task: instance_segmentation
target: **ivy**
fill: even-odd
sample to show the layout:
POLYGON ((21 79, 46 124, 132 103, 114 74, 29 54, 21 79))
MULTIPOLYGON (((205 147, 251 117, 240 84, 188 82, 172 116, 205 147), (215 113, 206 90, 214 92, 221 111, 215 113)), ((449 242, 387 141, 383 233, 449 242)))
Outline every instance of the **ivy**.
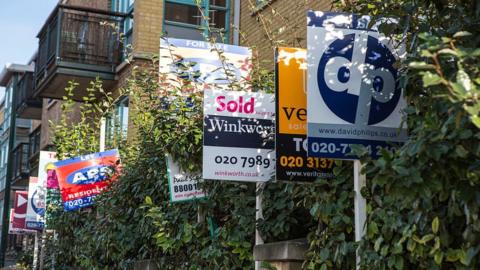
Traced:
MULTIPOLYGON (((380 17, 401 18, 397 29, 383 29, 391 34, 405 33, 408 52, 407 60, 401 67, 404 75, 401 79, 408 103, 405 113, 410 136, 408 141, 395 153, 384 152, 378 160, 372 160, 363 154, 362 161, 366 166, 367 186, 362 191, 367 200, 368 219, 366 236, 359 243, 355 242, 353 218, 353 165, 349 162, 336 160, 335 179, 305 184, 270 182, 257 191, 254 183, 207 181, 201 185, 209 193, 206 199, 173 204, 169 200, 165 153, 170 153, 185 171, 199 172, 201 168, 202 128, 202 93, 183 94, 182 89, 170 89, 166 98, 164 86, 159 84, 155 60, 153 70, 135 69, 124 90, 132 102, 132 123, 135 131, 127 144, 115 145, 121 149, 124 173, 108 192, 99 197, 94 209, 65 213, 59 210, 52 224, 56 234, 49 239, 49 265, 87 269, 131 269, 137 260, 154 259, 161 269, 253 269, 254 228, 259 228, 267 243, 307 236, 309 247, 304 267, 308 269, 354 269, 356 250, 360 255, 362 269, 476 269, 480 267, 480 222, 478 218, 480 209, 480 153, 479 56, 479 6, 477 2, 459 1, 424 1, 402 0, 377 1, 357 0, 354 5, 349 1, 334 1, 335 9, 380 17), (263 196, 264 219, 255 223, 255 197, 258 193, 263 196)), ((65 118, 55 127, 55 143, 59 156, 64 158, 97 151, 98 123, 91 120, 107 114, 114 100, 111 96, 96 100, 97 93, 106 96, 97 80, 80 108, 80 121, 73 122, 65 118)), ((273 72, 259 68, 258 59, 254 64, 253 88, 272 90, 274 83, 273 72)), ((70 100, 76 84, 70 84, 63 108, 67 111, 75 104, 70 100)), ((286 17, 274 11, 272 16, 286 17)))

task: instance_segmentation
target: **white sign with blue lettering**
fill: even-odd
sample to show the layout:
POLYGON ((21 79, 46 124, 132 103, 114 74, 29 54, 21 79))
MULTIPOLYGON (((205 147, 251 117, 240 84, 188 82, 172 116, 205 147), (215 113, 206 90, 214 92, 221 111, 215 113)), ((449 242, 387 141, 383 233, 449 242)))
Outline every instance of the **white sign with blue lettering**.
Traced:
POLYGON ((403 54, 404 48, 402 44, 397 43, 378 32, 376 25, 370 26, 370 17, 338 13, 309 11, 307 20, 308 64, 308 154, 311 156, 344 159, 356 159, 351 155, 350 145, 359 144, 366 146, 373 157, 377 157, 383 147, 389 149, 407 139, 407 128, 401 128, 403 110, 406 105, 399 82, 399 75, 396 64, 403 54))

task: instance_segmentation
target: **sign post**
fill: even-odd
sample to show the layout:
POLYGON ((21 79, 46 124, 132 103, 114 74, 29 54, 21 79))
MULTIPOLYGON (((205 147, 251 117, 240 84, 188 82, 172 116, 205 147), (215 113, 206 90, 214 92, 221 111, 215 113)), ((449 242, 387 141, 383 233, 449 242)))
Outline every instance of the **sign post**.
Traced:
MULTIPOLYGON (((379 158, 383 149, 392 150, 406 140, 408 135, 406 127, 402 127, 402 112, 406 105, 399 82, 399 75, 396 64, 404 54, 404 46, 381 34, 378 30, 379 23, 371 25, 371 17, 344 13, 309 11, 307 20, 308 68, 308 117, 308 155, 314 157, 354 160, 354 183, 355 199, 354 203, 355 221, 355 240, 360 241, 366 232, 366 201, 361 194, 361 190, 366 184, 366 175, 361 173, 362 165, 357 156, 352 154, 351 145, 364 145, 372 158, 379 158)), ((360 250, 357 249, 357 269, 360 264, 360 250)), ((387 19, 382 23, 388 23, 387 19)))
MULTIPOLYGON (((262 193, 258 194, 264 187, 265 183, 260 182, 256 182, 256 194, 257 192, 256 199, 256 224, 259 220, 263 219, 263 208, 262 206, 263 202, 263 198, 262 193)), ((255 227, 255 246, 259 245, 264 244, 264 241, 261 235, 259 230, 255 227)), ((261 268, 261 261, 255 261, 255 270, 260 270, 261 268)))
MULTIPOLYGON (((361 240, 365 234, 366 230, 366 218, 367 214, 366 207, 366 200, 361 193, 361 189, 366 186, 366 175, 361 172, 363 166, 359 160, 354 160, 354 185, 355 199, 354 203, 355 223, 354 221, 355 227, 355 242, 361 241, 361 240)), ((358 248, 357 250, 357 256, 356 261, 358 270, 360 262, 360 257, 358 253, 358 248)))

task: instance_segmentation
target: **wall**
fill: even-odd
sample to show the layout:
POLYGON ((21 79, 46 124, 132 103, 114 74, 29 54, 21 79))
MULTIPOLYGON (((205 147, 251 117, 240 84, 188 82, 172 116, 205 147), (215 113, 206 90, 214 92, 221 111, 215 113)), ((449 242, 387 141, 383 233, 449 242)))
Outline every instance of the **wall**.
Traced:
POLYGON ((111 0, 65 0, 67 1, 62 1, 69 5, 81 6, 85 7, 89 7, 97 9, 108 10, 110 10, 111 4, 111 0))
POLYGON ((241 11, 240 30, 245 38, 241 38, 241 44, 244 46, 254 46, 258 48, 258 54, 263 63, 273 69, 274 46, 278 46, 299 47, 306 48, 306 19, 308 10, 327 11, 331 9, 331 2, 327 0, 304 0, 300 1, 282 0, 272 0, 270 5, 257 12, 253 12, 255 0, 241 0, 241 11), (274 43, 271 41, 279 41, 274 43))
POLYGON ((141 55, 158 54, 160 37, 162 32, 163 14, 163 6, 164 0, 137 0, 135 3, 134 12, 135 14, 133 30, 133 53, 141 55))
MULTIPOLYGON (((62 114, 61 105, 64 102, 60 100, 54 100, 49 103, 49 99, 43 99, 41 130, 41 134, 40 147, 41 150, 47 150, 52 144, 54 129, 50 122, 54 125, 61 119, 62 114)), ((74 112, 71 119, 72 122, 79 121, 80 117, 80 113, 78 109, 80 104, 76 104, 74 108, 74 112)))

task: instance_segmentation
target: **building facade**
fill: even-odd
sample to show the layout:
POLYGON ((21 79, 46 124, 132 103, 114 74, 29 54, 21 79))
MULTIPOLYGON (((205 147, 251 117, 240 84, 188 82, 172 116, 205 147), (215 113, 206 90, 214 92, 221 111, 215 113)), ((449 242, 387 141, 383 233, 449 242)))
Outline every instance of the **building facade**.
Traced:
MULTIPOLYGON (((13 205, 14 193, 18 190, 28 190, 28 185, 30 174, 35 175, 36 171, 30 171, 29 163, 30 153, 30 139, 29 135, 32 130, 33 125, 40 122, 33 119, 40 119, 40 105, 39 100, 30 100, 26 98, 32 85, 34 66, 33 62, 28 65, 10 64, 5 67, 0 74, 0 85, 5 87, 5 93, 0 105, 1 115, 0 146, 0 212, 3 217, 5 200, 8 200, 8 205, 13 205)), ((8 238, 8 248, 13 249, 21 249, 24 237, 11 234, 8 238)))

